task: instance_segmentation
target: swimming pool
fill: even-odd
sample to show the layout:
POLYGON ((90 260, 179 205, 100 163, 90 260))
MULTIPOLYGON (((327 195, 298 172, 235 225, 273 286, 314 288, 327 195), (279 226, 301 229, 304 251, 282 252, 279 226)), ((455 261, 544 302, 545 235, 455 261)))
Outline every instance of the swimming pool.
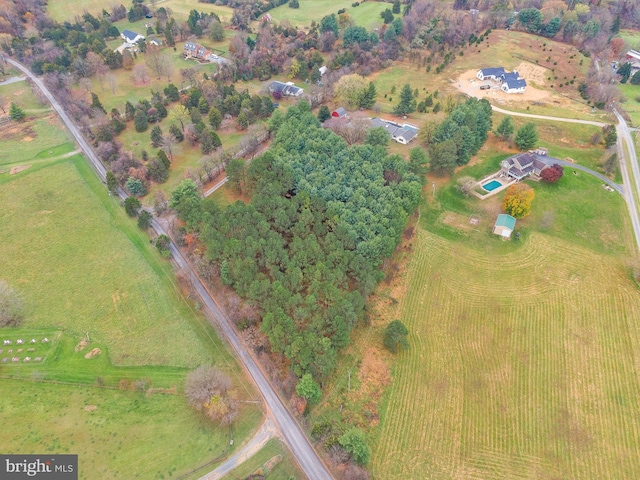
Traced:
POLYGON ((482 188, 490 192, 502 186, 502 183, 496 180, 492 180, 492 181, 483 185, 482 184, 482 188))

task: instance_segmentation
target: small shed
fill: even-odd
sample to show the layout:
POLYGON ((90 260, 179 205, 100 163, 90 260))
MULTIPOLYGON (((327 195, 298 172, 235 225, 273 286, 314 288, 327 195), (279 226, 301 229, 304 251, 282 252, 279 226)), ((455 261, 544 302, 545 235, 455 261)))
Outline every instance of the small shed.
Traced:
POLYGON ((343 107, 339 107, 331 113, 332 117, 338 118, 342 118, 346 116, 347 116, 347 112, 343 107))
POLYGON ((493 233, 501 236, 505 238, 509 238, 514 230, 516 222, 516 219, 510 215, 506 214, 499 214, 497 218, 493 229, 493 233))

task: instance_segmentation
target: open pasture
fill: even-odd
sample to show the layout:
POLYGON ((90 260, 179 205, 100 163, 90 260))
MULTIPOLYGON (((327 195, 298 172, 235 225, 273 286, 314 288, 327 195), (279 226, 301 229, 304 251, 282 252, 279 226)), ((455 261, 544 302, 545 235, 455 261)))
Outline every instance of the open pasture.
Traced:
POLYGON ((296 9, 291 9, 287 3, 269 11, 274 21, 279 22, 287 21, 293 26, 308 30, 311 26, 312 21, 319 23, 322 18, 333 13, 337 15, 338 10, 343 9, 354 19, 355 24, 370 29, 382 24, 382 19, 379 15, 386 9, 392 6, 390 3, 369 1, 362 3, 356 7, 352 7, 353 0, 299 0, 300 7, 296 9))
POLYGON ((394 375, 373 452, 372 469, 376 478, 472 478, 483 479, 522 478, 634 478, 640 468, 640 441, 635 433, 640 426, 640 384, 634 369, 640 359, 640 294, 621 257, 604 256, 566 241, 535 233, 506 253, 498 248, 477 248, 418 229, 406 279, 407 295, 400 302, 401 319, 410 330, 410 349, 396 357, 394 375))
POLYGON ((123 214, 112 198, 105 195, 108 209, 104 208, 100 198, 93 194, 87 182, 100 182, 88 177, 91 173, 81 157, 30 173, 24 172, 21 178, 6 183, 0 191, 0 222, 3 226, 3 255, 0 264, 4 279, 24 293, 28 309, 23 326, 31 328, 59 328, 74 336, 84 336, 87 331, 95 341, 109 346, 114 364, 150 364, 193 366, 209 360, 211 356, 193 327, 198 325, 194 314, 180 297, 171 282, 168 269, 159 261, 154 252, 144 248, 134 248, 128 235, 135 235, 134 241, 140 244, 147 242, 132 221, 123 214))

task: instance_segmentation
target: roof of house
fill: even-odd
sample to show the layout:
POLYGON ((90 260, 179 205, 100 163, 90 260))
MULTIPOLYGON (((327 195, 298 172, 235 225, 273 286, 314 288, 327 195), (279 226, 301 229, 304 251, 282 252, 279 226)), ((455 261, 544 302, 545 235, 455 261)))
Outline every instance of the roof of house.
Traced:
POLYGON ((279 92, 285 95, 289 95, 296 96, 300 93, 302 93, 303 89, 294 85, 293 83, 289 82, 285 84, 285 83, 278 81, 274 81, 270 84, 269 89, 273 92, 279 92))
POLYGON ((507 228, 511 230, 514 230, 516 222, 516 219, 510 215, 506 214, 499 214, 496 220, 495 225, 497 227, 502 227, 507 228))
POLYGON ((526 87, 526 80, 524 79, 509 79, 504 81, 504 82, 508 87, 510 89, 516 89, 526 87))
POLYGON ((333 111, 332 114, 335 113, 340 117, 347 115, 347 111, 342 107, 339 107, 333 111))
POLYGON ((136 38, 140 37, 144 38, 145 37, 135 32, 128 30, 124 29, 121 33, 125 38, 131 42, 135 41, 137 39, 136 38))
POLYGON ((394 122, 385 120, 376 117, 371 119, 372 127, 381 127, 385 129, 394 139, 402 137, 408 142, 417 136, 418 132, 418 128, 412 125, 406 124, 400 125, 394 122))
POLYGON ((403 138, 408 142, 417 136, 418 132, 418 129, 414 127, 407 125, 405 125, 401 130, 396 132, 395 136, 397 137, 401 137, 403 138))
POLYGON ((324 66, 320 66, 318 70, 319 70, 320 74, 323 75, 327 72, 328 68, 329 67, 324 66))
POLYGON ((520 78, 518 72, 516 71, 512 71, 514 72, 507 72, 503 73, 500 77, 501 77, 503 81, 517 80, 520 78))
POLYGON ((198 46, 198 45, 192 42, 185 42, 183 49, 193 51, 197 50, 198 46))
POLYGON ((494 67, 490 68, 487 68, 479 70, 482 72, 483 76, 499 76, 505 73, 505 71, 503 67, 494 67))
POLYGON ((627 57, 637 58, 636 59, 640 60, 640 52, 639 52, 635 50, 630 50, 626 53, 627 57))

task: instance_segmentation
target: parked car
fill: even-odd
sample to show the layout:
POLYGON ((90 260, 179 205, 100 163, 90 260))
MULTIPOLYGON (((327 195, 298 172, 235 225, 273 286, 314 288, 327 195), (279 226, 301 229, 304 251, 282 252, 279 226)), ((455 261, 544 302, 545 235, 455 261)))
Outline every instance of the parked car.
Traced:
POLYGON ((481 85, 480 88, 480 90, 487 90, 491 88, 491 86, 489 85, 481 85))

